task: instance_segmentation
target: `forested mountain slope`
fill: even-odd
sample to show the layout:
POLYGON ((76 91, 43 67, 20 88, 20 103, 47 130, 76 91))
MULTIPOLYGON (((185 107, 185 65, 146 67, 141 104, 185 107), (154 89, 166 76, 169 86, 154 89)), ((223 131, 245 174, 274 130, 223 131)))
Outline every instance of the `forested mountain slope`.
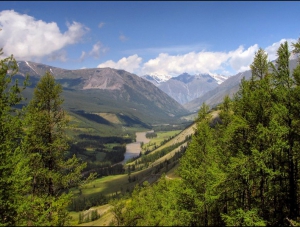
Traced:
MULTIPOLYGON (((157 184, 150 187, 147 183, 134 191, 129 201, 125 202, 121 200, 113 204, 116 224, 136 226, 143 225, 152 225, 243 226, 273 226, 298 225, 300 216, 299 203, 300 158, 299 154, 300 138, 299 126, 300 118, 300 63, 290 72, 290 67, 288 43, 284 42, 278 49, 278 58, 275 63, 268 63, 266 54, 261 48, 256 54, 251 67, 252 72, 250 80, 242 80, 240 87, 233 99, 226 95, 219 107, 219 120, 211 122, 210 108, 207 104, 202 105, 198 113, 196 132, 183 156, 180 160, 179 173, 180 179, 171 179, 161 178, 157 184)), ((294 47, 294 51, 300 53, 300 40, 294 47)))

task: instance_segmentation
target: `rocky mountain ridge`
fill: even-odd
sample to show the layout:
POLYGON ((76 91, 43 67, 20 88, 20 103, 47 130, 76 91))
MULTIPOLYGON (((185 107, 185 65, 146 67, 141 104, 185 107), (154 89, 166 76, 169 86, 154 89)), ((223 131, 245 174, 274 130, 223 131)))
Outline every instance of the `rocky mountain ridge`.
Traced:
POLYGON ((107 112, 111 111, 127 113, 136 117, 145 119, 149 122, 163 122, 166 120, 174 118, 179 115, 184 115, 189 112, 181 105, 154 85, 138 76, 122 70, 118 70, 110 68, 93 68, 87 69, 69 70, 58 68, 43 64, 26 61, 18 61, 19 69, 18 76, 30 75, 31 81, 34 85, 39 79, 47 71, 51 72, 55 78, 63 87, 65 91, 64 93, 67 97, 69 109, 83 110, 80 106, 94 106, 90 111, 99 112, 103 109, 107 112), (72 96, 76 97, 76 100, 72 100, 72 96), (73 105, 75 102, 79 104, 73 105), (79 102, 83 103, 80 105, 79 102))
MULTIPOLYGON (((215 88, 209 91, 203 95, 191 101, 184 104, 184 107, 188 110, 192 112, 194 112, 198 111, 200 107, 204 102, 212 107, 213 107, 222 102, 226 94, 227 95, 232 98, 234 94, 238 91, 242 78, 244 78, 248 81, 251 77, 251 70, 248 70, 243 72, 238 73, 235 75, 230 77, 225 81, 221 84, 215 88)), ((297 56, 293 55, 292 55, 290 59, 290 70, 293 70, 296 66, 298 61, 297 56)), ((275 63, 275 60, 272 62, 275 63)))
POLYGON ((212 75, 206 74, 191 75, 187 73, 183 73, 176 77, 170 77, 167 81, 166 79, 159 81, 156 76, 149 75, 141 77, 149 81, 155 85, 171 97, 181 104, 184 104, 193 100, 203 95, 216 87, 227 79, 227 77, 223 76, 212 75))

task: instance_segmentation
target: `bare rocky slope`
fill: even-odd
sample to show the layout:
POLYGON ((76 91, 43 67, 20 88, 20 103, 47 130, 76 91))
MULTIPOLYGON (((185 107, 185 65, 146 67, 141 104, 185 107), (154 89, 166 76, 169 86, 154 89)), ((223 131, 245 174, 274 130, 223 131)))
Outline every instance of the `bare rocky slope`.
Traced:
MULTIPOLYGON (((22 77, 27 74, 30 75, 32 85, 31 88, 33 88, 41 76, 47 71, 51 72, 57 81, 63 86, 64 90, 63 95, 65 99, 65 106, 71 110, 82 110, 88 112, 111 112, 128 115, 132 118, 137 119, 148 124, 170 121, 176 119, 180 116, 187 114, 188 112, 185 108, 154 85, 134 74, 122 70, 118 70, 110 68, 96 68, 88 69, 68 70, 37 63, 25 61, 18 61, 19 69, 18 77, 22 77)), ((27 89, 27 95, 30 96, 31 91, 27 89)))

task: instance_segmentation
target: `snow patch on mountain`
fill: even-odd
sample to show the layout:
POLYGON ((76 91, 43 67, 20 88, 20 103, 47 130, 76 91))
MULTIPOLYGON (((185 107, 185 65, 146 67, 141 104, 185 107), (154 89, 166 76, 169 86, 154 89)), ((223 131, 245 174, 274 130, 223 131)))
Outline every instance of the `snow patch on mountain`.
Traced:
POLYGON ((150 75, 145 75, 141 77, 148 80, 152 80, 154 81, 158 84, 162 83, 163 82, 167 81, 171 78, 173 77, 169 75, 161 75, 154 74, 150 75))
POLYGON ((172 78, 179 78, 179 80, 182 76, 183 78, 188 76, 191 77, 198 77, 209 76, 215 79, 219 85, 220 84, 223 83, 223 82, 229 78, 229 77, 221 75, 215 74, 203 74, 195 75, 193 76, 186 73, 184 73, 176 77, 173 77, 169 75, 162 75, 154 74, 141 76, 142 78, 147 80, 151 82, 157 86, 162 83, 167 81, 172 78))
POLYGON ((222 84, 224 81, 228 79, 228 77, 221 75, 214 74, 210 74, 210 76, 214 78, 217 82, 218 84, 222 84))
POLYGON ((32 66, 30 66, 30 65, 26 60, 25 62, 28 66, 29 67, 37 74, 38 74, 32 66))

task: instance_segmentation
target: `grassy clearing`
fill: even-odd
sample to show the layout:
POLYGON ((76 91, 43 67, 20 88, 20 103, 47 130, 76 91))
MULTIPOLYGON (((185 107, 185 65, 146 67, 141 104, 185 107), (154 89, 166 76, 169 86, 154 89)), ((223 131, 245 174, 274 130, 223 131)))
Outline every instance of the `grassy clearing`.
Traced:
POLYGON ((143 145, 143 152, 145 152, 147 150, 153 150, 155 146, 158 147, 162 144, 163 141, 167 140, 172 137, 180 133, 182 131, 180 130, 175 130, 173 131, 157 132, 157 137, 150 139, 151 140, 147 143, 143 145))
POLYGON ((70 214, 72 218, 70 225, 73 226, 108 226, 114 217, 114 215, 109 211, 111 207, 111 205, 110 204, 106 204, 104 205, 95 207, 91 207, 88 211, 84 211, 84 213, 88 213, 89 210, 97 210, 98 214, 100 214, 100 218, 97 220, 91 222, 83 223, 78 225, 79 217, 79 213, 81 212, 70 212, 70 214))
MULTIPOLYGON (((194 124, 184 130, 179 134, 169 141, 167 142, 163 145, 159 147, 150 153, 151 154, 157 152, 161 150, 177 143, 179 143, 185 140, 186 136, 189 136, 193 134, 196 126, 194 124)), ((166 158, 170 156, 167 155, 171 154, 171 152, 165 156, 159 159, 160 161, 162 158, 166 158)), ((130 165, 133 164, 132 161, 131 163, 127 163, 126 165, 130 165)), ((153 163, 156 163, 158 160, 157 160, 153 163)))
POLYGON ((108 211, 106 212, 101 216, 100 215, 100 219, 90 222, 86 223, 83 223, 77 226, 109 226, 111 222, 114 218, 114 215, 109 211, 108 211))
POLYGON ((107 149, 112 150, 112 149, 114 146, 118 146, 121 144, 117 143, 111 143, 107 144, 104 144, 104 145, 107 149))
POLYGON ((112 123, 117 124, 121 124, 121 122, 117 116, 116 114, 110 113, 93 113, 102 117, 106 120, 112 123))
MULTIPOLYGON (((136 177, 138 178, 138 182, 133 182, 129 183, 128 178, 128 174, 117 175, 113 175, 100 178, 96 179, 93 181, 83 186, 82 191, 82 195, 87 196, 89 196, 96 193, 100 193, 104 195, 105 196, 109 196, 114 194, 132 190, 137 183, 141 183, 146 180, 150 177, 151 179, 151 171, 152 171, 151 167, 159 164, 165 160, 165 159, 173 156, 174 154, 179 148, 174 150, 165 156, 157 160, 153 163, 153 165, 146 169, 131 173, 130 177, 136 177)), ((79 194, 79 190, 77 189, 73 189, 74 194, 79 194)))
MULTIPOLYGON (((82 195, 87 196, 97 193, 100 193, 106 196, 112 195, 115 193, 119 193, 126 190, 130 190, 134 187, 135 183, 129 183, 127 174, 123 174, 121 175, 113 175, 100 178, 96 179, 93 181, 85 185, 82 189, 82 195)), ((73 193, 78 194, 79 193, 79 189, 73 189, 73 193)), ((138 172, 131 174, 131 176, 134 176, 138 174, 138 172)))

